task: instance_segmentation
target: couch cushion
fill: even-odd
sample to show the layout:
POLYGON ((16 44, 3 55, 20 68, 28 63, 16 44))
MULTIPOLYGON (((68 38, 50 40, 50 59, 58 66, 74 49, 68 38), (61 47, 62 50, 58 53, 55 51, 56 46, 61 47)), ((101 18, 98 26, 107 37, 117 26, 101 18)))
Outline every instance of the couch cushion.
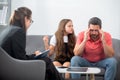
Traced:
POLYGON ((43 35, 28 35, 26 39, 26 53, 29 54, 33 54, 35 52, 33 51, 40 50, 41 51, 45 50, 43 41, 42 37, 43 39, 43 35))
POLYGON ((113 46, 115 53, 114 57, 116 58, 117 62, 117 68, 116 79, 114 80, 120 80, 120 75, 119 77, 120 71, 120 67, 119 69, 120 65, 120 40, 112 38, 114 39, 112 39, 113 45, 113 46))
POLYGON ((113 46, 115 52, 115 56, 114 54, 115 58, 116 58, 120 60, 120 40, 116 39, 113 38, 112 40, 113 46))
MULTIPOLYGON (((27 39, 26 44, 26 50, 27 54, 31 54, 36 50, 40 50, 41 51, 45 50, 45 49, 43 41, 43 36, 45 35, 28 35, 26 41, 27 39)), ((120 80, 120 75, 119 77, 120 71, 120 67, 119 69, 120 65, 120 40, 113 38, 112 39, 113 46, 115 53, 114 57, 115 57, 118 63, 117 66, 117 70, 116 79, 114 80, 120 80)), ((99 76, 103 76, 105 71, 104 69, 101 69, 101 73, 99 74, 96 74, 97 77, 99 75, 99 76)), ((52 35, 49 35, 49 39, 51 36, 52 35)), ((51 57, 52 59, 54 58, 52 57, 51 57)))

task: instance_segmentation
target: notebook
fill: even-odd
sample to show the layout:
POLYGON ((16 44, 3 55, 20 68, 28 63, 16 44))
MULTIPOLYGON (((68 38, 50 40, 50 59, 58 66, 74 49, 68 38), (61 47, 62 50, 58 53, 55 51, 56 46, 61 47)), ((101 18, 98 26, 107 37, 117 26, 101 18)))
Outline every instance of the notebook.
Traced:
POLYGON ((70 67, 66 70, 69 71, 83 72, 85 72, 89 69, 86 67, 70 67))
POLYGON ((42 54, 35 56, 35 59, 39 59, 42 58, 47 57, 48 54, 50 50, 46 50, 40 53, 42 54))
POLYGON ((65 66, 64 66, 60 66, 57 68, 69 68, 65 66))

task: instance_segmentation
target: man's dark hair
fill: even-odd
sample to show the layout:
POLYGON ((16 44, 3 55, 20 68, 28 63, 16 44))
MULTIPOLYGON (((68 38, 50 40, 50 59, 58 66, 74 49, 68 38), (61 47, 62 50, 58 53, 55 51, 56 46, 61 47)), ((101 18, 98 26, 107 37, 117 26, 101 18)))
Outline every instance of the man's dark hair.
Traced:
POLYGON ((92 17, 89 21, 88 26, 90 26, 90 24, 95 25, 99 25, 101 30, 102 25, 102 21, 97 17, 92 17))

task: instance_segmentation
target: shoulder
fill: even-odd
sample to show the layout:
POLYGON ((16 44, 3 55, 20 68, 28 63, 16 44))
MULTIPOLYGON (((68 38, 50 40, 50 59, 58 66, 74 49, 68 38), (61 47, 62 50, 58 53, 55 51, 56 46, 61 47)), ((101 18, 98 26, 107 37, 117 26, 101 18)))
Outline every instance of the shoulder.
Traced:
POLYGON ((12 36, 25 35, 25 31, 21 28, 16 26, 10 26, 10 35, 12 36))
POLYGON ((9 35, 9 34, 13 34, 19 31, 23 32, 25 31, 21 28, 16 26, 9 25, 11 26, 6 27, 3 31, 3 33, 5 33, 9 35))
POLYGON ((108 43, 108 41, 112 41, 112 37, 111 37, 110 33, 106 32, 104 32, 105 39, 108 43))
POLYGON ((16 39, 21 37, 21 36, 25 37, 26 33, 25 32, 21 27, 11 25, 7 27, 5 33, 7 30, 8 34, 7 32, 8 36, 7 37, 12 39, 16 39))
POLYGON ((23 30, 18 27, 13 26, 9 26, 7 27, 1 32, 0 37, 0 43, 4 43, 5 41, 9 41, 15 39, 17 39, 17 36, 18 38, 21 33, 20 32, 24 33, 23 32, 23 30))
POLYGON ((83 35, 85 31, 82 31, 77 34, 79 35, 83 35))
POLYGON ((56 44, 56 37, 57 36, 53 35, 50 40, 50 44, 55 46, 56 44))
POLYGON ((22 31, 20 32, 25 32, 21 27, 13 26, 9 26, 11 27, 11 31, 15 32, 22 31))
POLYGON ((104 35, 107 37, 111 37, 111 34, 107 32, 104 32, 104 35))
POLYGON ((51 41, 56 41, 56 36, 54 34, 51 38, 51 41))
POLYGON ((84 37, 84 32, 86 31, 82 31, 78 33, 78 37, 84 37))
POLYGON ((56 38, 56 36, 54 35, 50 38, 56 38))
POLYGON ((7 27, 2 31, 0 35, 3 37, 9 37, 15 34, 16 32, 21 31, 22 31, 22 29, 18 27, 14 26, 9 26, 7 27))

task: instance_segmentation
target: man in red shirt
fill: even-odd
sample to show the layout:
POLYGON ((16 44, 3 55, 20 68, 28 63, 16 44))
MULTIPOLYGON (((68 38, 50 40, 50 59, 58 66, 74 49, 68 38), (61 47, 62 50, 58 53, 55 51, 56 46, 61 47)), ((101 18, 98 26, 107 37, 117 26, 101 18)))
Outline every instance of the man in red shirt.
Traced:
MULTIPOLYGON (((96 17, 94 17, 90 19, 88 25, 88 29, 84 31, 79 33, 77 39, 76 46, 75 44, 74 52, 75 56, 71 59, 71 67, 100 67, 105 69, 105 71, 104 80, 114 80, 116 73, 116 66, 117 62, 116 61, 113 57, 114 55, 114 51, 112 47, 112 42, 111 35, 109 33, 105 32, 101 29, 102 27, 102 23, 100 19, 96 17)), ((80 78, 80 75, 78 74, 72 74, 72 78, 80 78)))

